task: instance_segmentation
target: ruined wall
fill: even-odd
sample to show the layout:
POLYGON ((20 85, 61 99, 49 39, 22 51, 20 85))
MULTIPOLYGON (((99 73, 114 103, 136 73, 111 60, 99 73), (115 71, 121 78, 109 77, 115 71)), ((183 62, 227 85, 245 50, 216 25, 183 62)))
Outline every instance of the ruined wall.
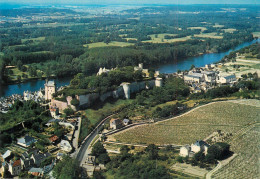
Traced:
MULTIPOLYGON (((151 81, 147 81, 128 83, 122 83, 116 90, 107 92, 101 95, 97 93, 93 93, 85 95, 76 95, 76 99, 79 100, 79 106, 85 108, 83 107, 88 107, 92 105, 96 100, 105 101, 107 98, 112 97, 116 99, 117 98, 123 97, 127 99, 130 99, 130 95, 133 93, 136 93, 141 91, 145 89, 150 89, 154 87, 155 87, 155 80, 149 80, 151 81)), ((71 96, 67 97, 67 102, 68 103, 55 100, 53 100, 57 107, 62 111, 70 106, 73 110, 76 110, 76 107, 71 105, 70 105, 72 98, 71 96)))
POLYGON ((66 102, 60 101, 53 99, 51 101, 51 105, 54 106, 58 107, 60 112, 62 112, 64 109, 68 108, 68 103, 66 102))

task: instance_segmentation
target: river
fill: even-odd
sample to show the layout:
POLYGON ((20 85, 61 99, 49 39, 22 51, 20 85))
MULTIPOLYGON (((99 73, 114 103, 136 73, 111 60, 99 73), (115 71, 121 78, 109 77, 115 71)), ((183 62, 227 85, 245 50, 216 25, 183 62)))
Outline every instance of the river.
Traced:
MULTIPOLYGON (((220 61, 224 56, 228 54, 232 51, 238 50, 242 48, 250 45, 257 42, 257 41, 260 42, 260 39, 256 40, 254 40, 250 42, 246 42, 242 44, 241 44, 235 48, 225 52, 215 53, 205 54, 200 56, 183 59, 180 60, 175 62, 161 65, 156 69, 160 71, 160 73, 173 73, 178 71, 176 70, 186 70, 190 69, 191 65, 193 64, 197 67, 201 67, 206 65, 220 61)), ((45 88, 44 87, 45 80, 34 80, 36 81, 31 81, 23 83, 4 86, 0 86, 0 97, 3 97, 10 96, 13 94, 23 94, 24 91, 37 91, 41 88, 45 88)), ((55 79, 56 85, 58 87, 62 86, 67 85, 70 83, 71 78, 62 78, 58 79, 55 79)))
POLYGON ((260 39, 258 39, 250 42, 246 42, 234 48, 229 50, 229 51, 217 53, 212 53, 201 55, 202 56, 192 57, 188 58, 179 60, 172 63, 163 64, 156 69, 160 71, 160 73, 173 73, 178 71, 179 70, 189 70, 192 64, 196 65, 194 66, 197 67, 202 67, 206 65, 206 64, 210 64, 215 63, 219 61, 226 55, 233 51, 238 50, 245 47, 257 42, 257 41, 260 42, 260 39))

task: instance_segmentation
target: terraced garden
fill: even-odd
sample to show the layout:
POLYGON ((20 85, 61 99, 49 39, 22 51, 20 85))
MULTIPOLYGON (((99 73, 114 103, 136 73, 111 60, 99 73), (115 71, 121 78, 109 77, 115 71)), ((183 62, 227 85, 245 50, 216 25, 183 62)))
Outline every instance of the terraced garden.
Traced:
POLYGON ((260 115, 260 108, 259 101, 255 100, 256 105, 252 106, 248 105, 244 102, 237 103, 229 102, 219 102, 213 103, 200 107, 180 116, 164 121, 153 124, 149 124, 129 129, 116 134, 110 137, 121 142, 131 143, 148 144, 152 143, 159 144, 189 144, 193 142, 198 139, 203 139, 210 135, 213 131, 220 130, 227 132, 231 132, 233 134, 252 123, 260 122, 259 113, 260 115))

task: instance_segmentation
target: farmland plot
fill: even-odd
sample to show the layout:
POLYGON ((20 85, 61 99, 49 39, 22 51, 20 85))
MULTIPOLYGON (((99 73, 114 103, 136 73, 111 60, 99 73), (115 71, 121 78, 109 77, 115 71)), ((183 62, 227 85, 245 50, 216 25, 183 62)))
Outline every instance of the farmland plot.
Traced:
POLYGON ((260 113, 260 107, 246 105, 246 103, 238 104, 240 103, 226 102, 217 102, 207 105, 203 106, 185 114, 171 119, 153 124, 146 125, 140 126, 118 133, 113 136, 117 141, 131 143, 148 144, 152 143, 159 144, 189 144, 199 139, 204 139, 212 133, 217 130, 221 130, 227 132, 235 134, 239 130, 245 127, 249 124, 255 123, 260 121, 259 115, 260 113))

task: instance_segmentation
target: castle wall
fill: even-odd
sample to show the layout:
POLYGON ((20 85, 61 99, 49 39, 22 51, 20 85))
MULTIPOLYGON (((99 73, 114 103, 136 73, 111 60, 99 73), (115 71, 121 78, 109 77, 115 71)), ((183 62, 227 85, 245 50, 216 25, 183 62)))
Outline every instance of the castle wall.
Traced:
POLYGON ((51 105, 54 106, 58 107, 60 111, 62 111, 67 108, 68 108, 68 103, 66 102, 60 101, 53 99, 51 101, 51 105))
MULTIPOLYGON (((93 93, 85 95, 76 95, 76 99, 79 100, 79 106, 82 107, 88 107, 92 105, 96 100, 105 101, 107 98, 112 97, 116 99, 121 97, 125 97, 126 99, 130 99, 130 95, 133 93, 137 93, 145 89, 153 89, 151 88, 155 87, 155 80, 149 80, 151 81, 147 81, 128 83, 122 83, 116 90, 107 92, 101 95, 97 93, 93 93)), ((70 105, 71 103, 72 97, 68 96, 70 97, 67 97, 67 102, 58 101, 53 99, 52 98, 52 102, 53 106, 54 104, 62 111, 70 106, 73 110, 76 110, 76 107, 72 105, 70 105)))

